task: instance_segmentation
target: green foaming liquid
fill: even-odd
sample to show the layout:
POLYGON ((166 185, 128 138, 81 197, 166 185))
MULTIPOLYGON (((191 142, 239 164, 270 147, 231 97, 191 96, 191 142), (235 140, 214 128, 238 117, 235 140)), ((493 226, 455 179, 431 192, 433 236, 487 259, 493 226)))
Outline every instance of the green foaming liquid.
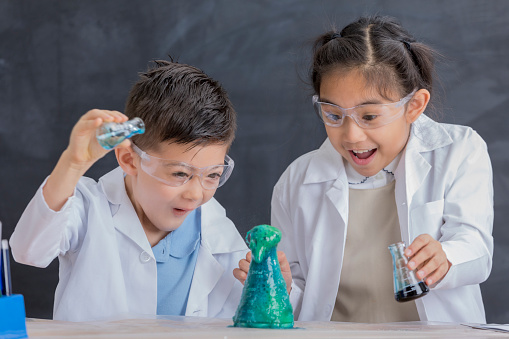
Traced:
POLYGON ((293 328, 294 322, 293 311, 287 291, 286 284, 282 275, 277 256, 277 245, 281 239, 281 232, 276 228, 269 225, 259 225, 250 230, 247 234, 246 239, 252 252, 252 259, 240 302, 235 315, 233 319, 235 327, 276 328, 293 328))

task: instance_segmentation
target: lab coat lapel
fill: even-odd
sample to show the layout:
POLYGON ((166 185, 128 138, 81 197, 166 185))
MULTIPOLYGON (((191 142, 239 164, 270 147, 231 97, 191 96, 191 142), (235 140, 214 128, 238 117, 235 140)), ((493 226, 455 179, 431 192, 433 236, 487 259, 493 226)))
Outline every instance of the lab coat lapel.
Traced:
POLYGON ((395 173, 396 184, 395 193, 402 240, 408 245, 412 242, 411 235, 409 231, 409 214, 411 211, 412 202, 416 193, 422 185, 431 170, 431 164, 424 158, 423 153, 448 145, 453 141, 444 128, 423 114, 411 127, 411 133, 406 147, 395 173))
POLYGON ((343 223, 347 224, 348 212, 348 189, 345 169, 341 155, 336 151, 328 138, 326 140, 315 154, 306 172, 304 180, 304 184, 313 184, 333 181, 332 186, 327 190, 326 195, 329 200, 330 200, 342 219, 343 223))
POLYGON ((200 246, 194 274, 186 310, 186 316, 197 316, 206 317, 208 314, 208 296, 214 288, 224 272, 224 268, 220 264, 214 257, 206 246, 200 246))
POLYGON ((201 206, 202 212, 202 217, 201 242, 186 310, 186 315, 207 317, 205 316, 210 316, 211 312, 216 312, 210 307, 221 309, 224 304, 235 281, 233 278, 224 283, 223 286, 216 286, 225 272, 224 268, 218 261, 215 256, 224 253, 229 253, 239 251, 247 251, 247 247, 235 227, 232 221, 225 217, 224 208, 213 198, 208 202, 201 206), (212 297, 211 293, 214 288, 218 289, 216 294, 212 297), (214 304, 209 306, 209 299, 213 298, 214 304))
POLYGON ((315 291, 311 294, 307 294, 303 302, 301 317, 313 317, 311 313, 317 313, 320 320, 329 320, 334 305, 327 302, 336 298, 342 266, 342 262, 337 260, 343 256, 346 238, 348 215, 348 186, 346 174, 342 158, 327 139, 315 155, 309 165, 304 182, 306 184, 313 184, 320 183, 330 186, 325 192, 324 203, 324 208, 320 210, 315 226, 313 240, 313 252, 308 275, 322 279, 325 271, 329 280, 327 287, 315 291), (330 202, 335 209, 325 207, 330 202), (334 239, 332 242, 326 239, 334 239), (306 315, 306 311, 311 314, 306 315))
POLYGON ((155 260, 150 244, 144 232, 135 210, 126 192, 124 181, 124 174, 121 168, 119 166, 118 168, 101 177, 99 181, 110 204, 110 208, 115 228, 120 232, 130 239, 155 260))

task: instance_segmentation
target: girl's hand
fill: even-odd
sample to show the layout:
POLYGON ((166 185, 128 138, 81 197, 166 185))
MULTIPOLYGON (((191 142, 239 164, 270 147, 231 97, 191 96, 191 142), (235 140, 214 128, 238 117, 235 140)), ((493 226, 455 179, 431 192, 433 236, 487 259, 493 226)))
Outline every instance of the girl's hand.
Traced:
MULTIPOLYGON (((285 281, 287 288, 287 292, 290 293, 291 289, 292 277, 289 263, 284 252, 278 251, 277 253, 282 275, 285 281)), ((246 255, 246 259, 239 260, 239 268, 234 269, 233 272, 234 277, 239 280, 243 285, 247 279, 247 275, 252 257, 250 251, 246 255)))
POLYGON ((408 268, 412 270, 416 269, 416 274, 419 279, 424 279, 426 284, 429 286, 438 282, 445 277, 452 265, 448 260, 440 242, 434 239, 428 234, 420 234, 405 251, 405 255, 409 258, 408 268))
MULTIPOLYGON (((96 130, 103 122, 124 122, 128 120, 127 116, 117 111, 112 111, 95 109, 89 111, 81 117, 74 127, 71 133, 69 145, 66 151, 68 154, 70 166, 76 169, 88 168, 96 161, 105 155, 108 151, 101 147, 96 138, 96 130)), ((125 147, 130 145, 130 141, 126 140, 118 146, 125 147)))

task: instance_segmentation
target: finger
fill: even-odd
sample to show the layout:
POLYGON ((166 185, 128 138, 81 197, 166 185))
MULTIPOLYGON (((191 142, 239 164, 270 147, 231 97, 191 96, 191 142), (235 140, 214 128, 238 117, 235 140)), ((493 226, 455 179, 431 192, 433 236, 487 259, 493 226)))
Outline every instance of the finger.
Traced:
POLYGON ((443 264, 445 265, 440 265, 436 270, 427 275, 425 279, 425 283, 429 286, 436 283, 444 278, 448 271, 448 265, 443 264))
POLYGON ((434 255, 435 254, 431 246, 427 246, 420 249, 419 252, 410 258, 410 261, 408 262, 408 266, 411 270, 415 270, 415 269, 424 265, 425 265, 426 261, 430 260, 434 255))
POLYGON ((103 120, 100 118, 94 118, 96 119, 84 120, 83 120, 76 124, 75 128, 74 129, 78 134, 79 135, 87 135, 93 131, 94 131, 102 124, 103 120))
POLYGON ((277 252, 279 264, 282 271, 290 271, 290 266, 288 261, 284 252, 280 251, 277 252))
POLYGON ((252 255, 250 250, 246 255, 246 261, 250 263, 252 259, 252 255))
POLYGON ((238 280, 243 284, 244 284, 246 279, 247 279, 247 274, 243 271, 237 268, 236 267, 233 271, 233 273, 234 277, 238 280))
POLYGON ((122 113, 118 111, 106 111, 113 116, 115 121, 118 122, 123 122, 128 120, 128 117, 122 113))
POLYGON ((115 117, 114 115, 109 112, 111 111, 96 109, 92 109, 82 116, 81 120, 93 120, 99 118, 103 120, 104 121, 112 121, 116 118, 115 117))
POLYGON ((97 109, 93 109, 86 113, 83 117, 83 119, 93 119, 100 118, 105 122, 123 122, 128 120, 128 117, 122 113, 117 111, 105 110, 97 109))
POLYGON ((243 259, 239 261, 239 269, 247 273, 249 271, 250 263, 246 261, 248 260, 243 259))
POLYGON ((445 262, 440 260, 438 256, 435 255, 424 263, 421 267, 416 270, 416 276, 420 279, 424 279, 427 277, 441 266, 446 264, 445 263, 445 262))
POLYGON ((417 237, 414 240, 405 250, 404 253, 407 257, 410 257, 416 253, 423 247, 427 245, 431 240, 435 240, 429 235, 427 234, 422 234, 417 237))

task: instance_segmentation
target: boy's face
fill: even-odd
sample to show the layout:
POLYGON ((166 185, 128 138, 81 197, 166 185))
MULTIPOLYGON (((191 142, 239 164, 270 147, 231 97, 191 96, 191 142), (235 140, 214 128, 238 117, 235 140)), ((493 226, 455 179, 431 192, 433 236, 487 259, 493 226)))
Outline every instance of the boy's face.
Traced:
MULTIPOLYGON (((168 233, 178 228, 189 214, 194 210, 211 199, 215 193, 216 189, 204 189, 200 182, 200 177, 195 175, 186 183, 177 187, 173 187, 161 182, 149 175, 141 168, 140 157, 133 152, 135 170, 135 174, 126 176, 126 186, 129 196, 138 215, 150 242, 153 246, 168 233)), ((190 144, 160 144, 157 150, 145 150, 150 156, 186 163, 198 168, 223 164, 228 146, 215 144, 204 146, 197 146, 189 149, 190 144)))
MULTIPOLYGON (((347 117, 341 126, 337 127, 325 126, 327 134, 332 145, 352 166, 360 174, 366 176, 372 176, 376 174, 389 164, 404 148, 409 137, 411 121, 406 113, 396 120, 386 125, 372 129, 363 129, 351 118, 347 117)), ((330 73, 322 79, 319 96, 321 101, 325 101, 344 108, 348 108, 368 103, 385 104, 397 101, 401 99, 397 94, 392 94, 392 100, 388 100, 369 88, 363 76, 355 70, 345 74, 330 73)))

